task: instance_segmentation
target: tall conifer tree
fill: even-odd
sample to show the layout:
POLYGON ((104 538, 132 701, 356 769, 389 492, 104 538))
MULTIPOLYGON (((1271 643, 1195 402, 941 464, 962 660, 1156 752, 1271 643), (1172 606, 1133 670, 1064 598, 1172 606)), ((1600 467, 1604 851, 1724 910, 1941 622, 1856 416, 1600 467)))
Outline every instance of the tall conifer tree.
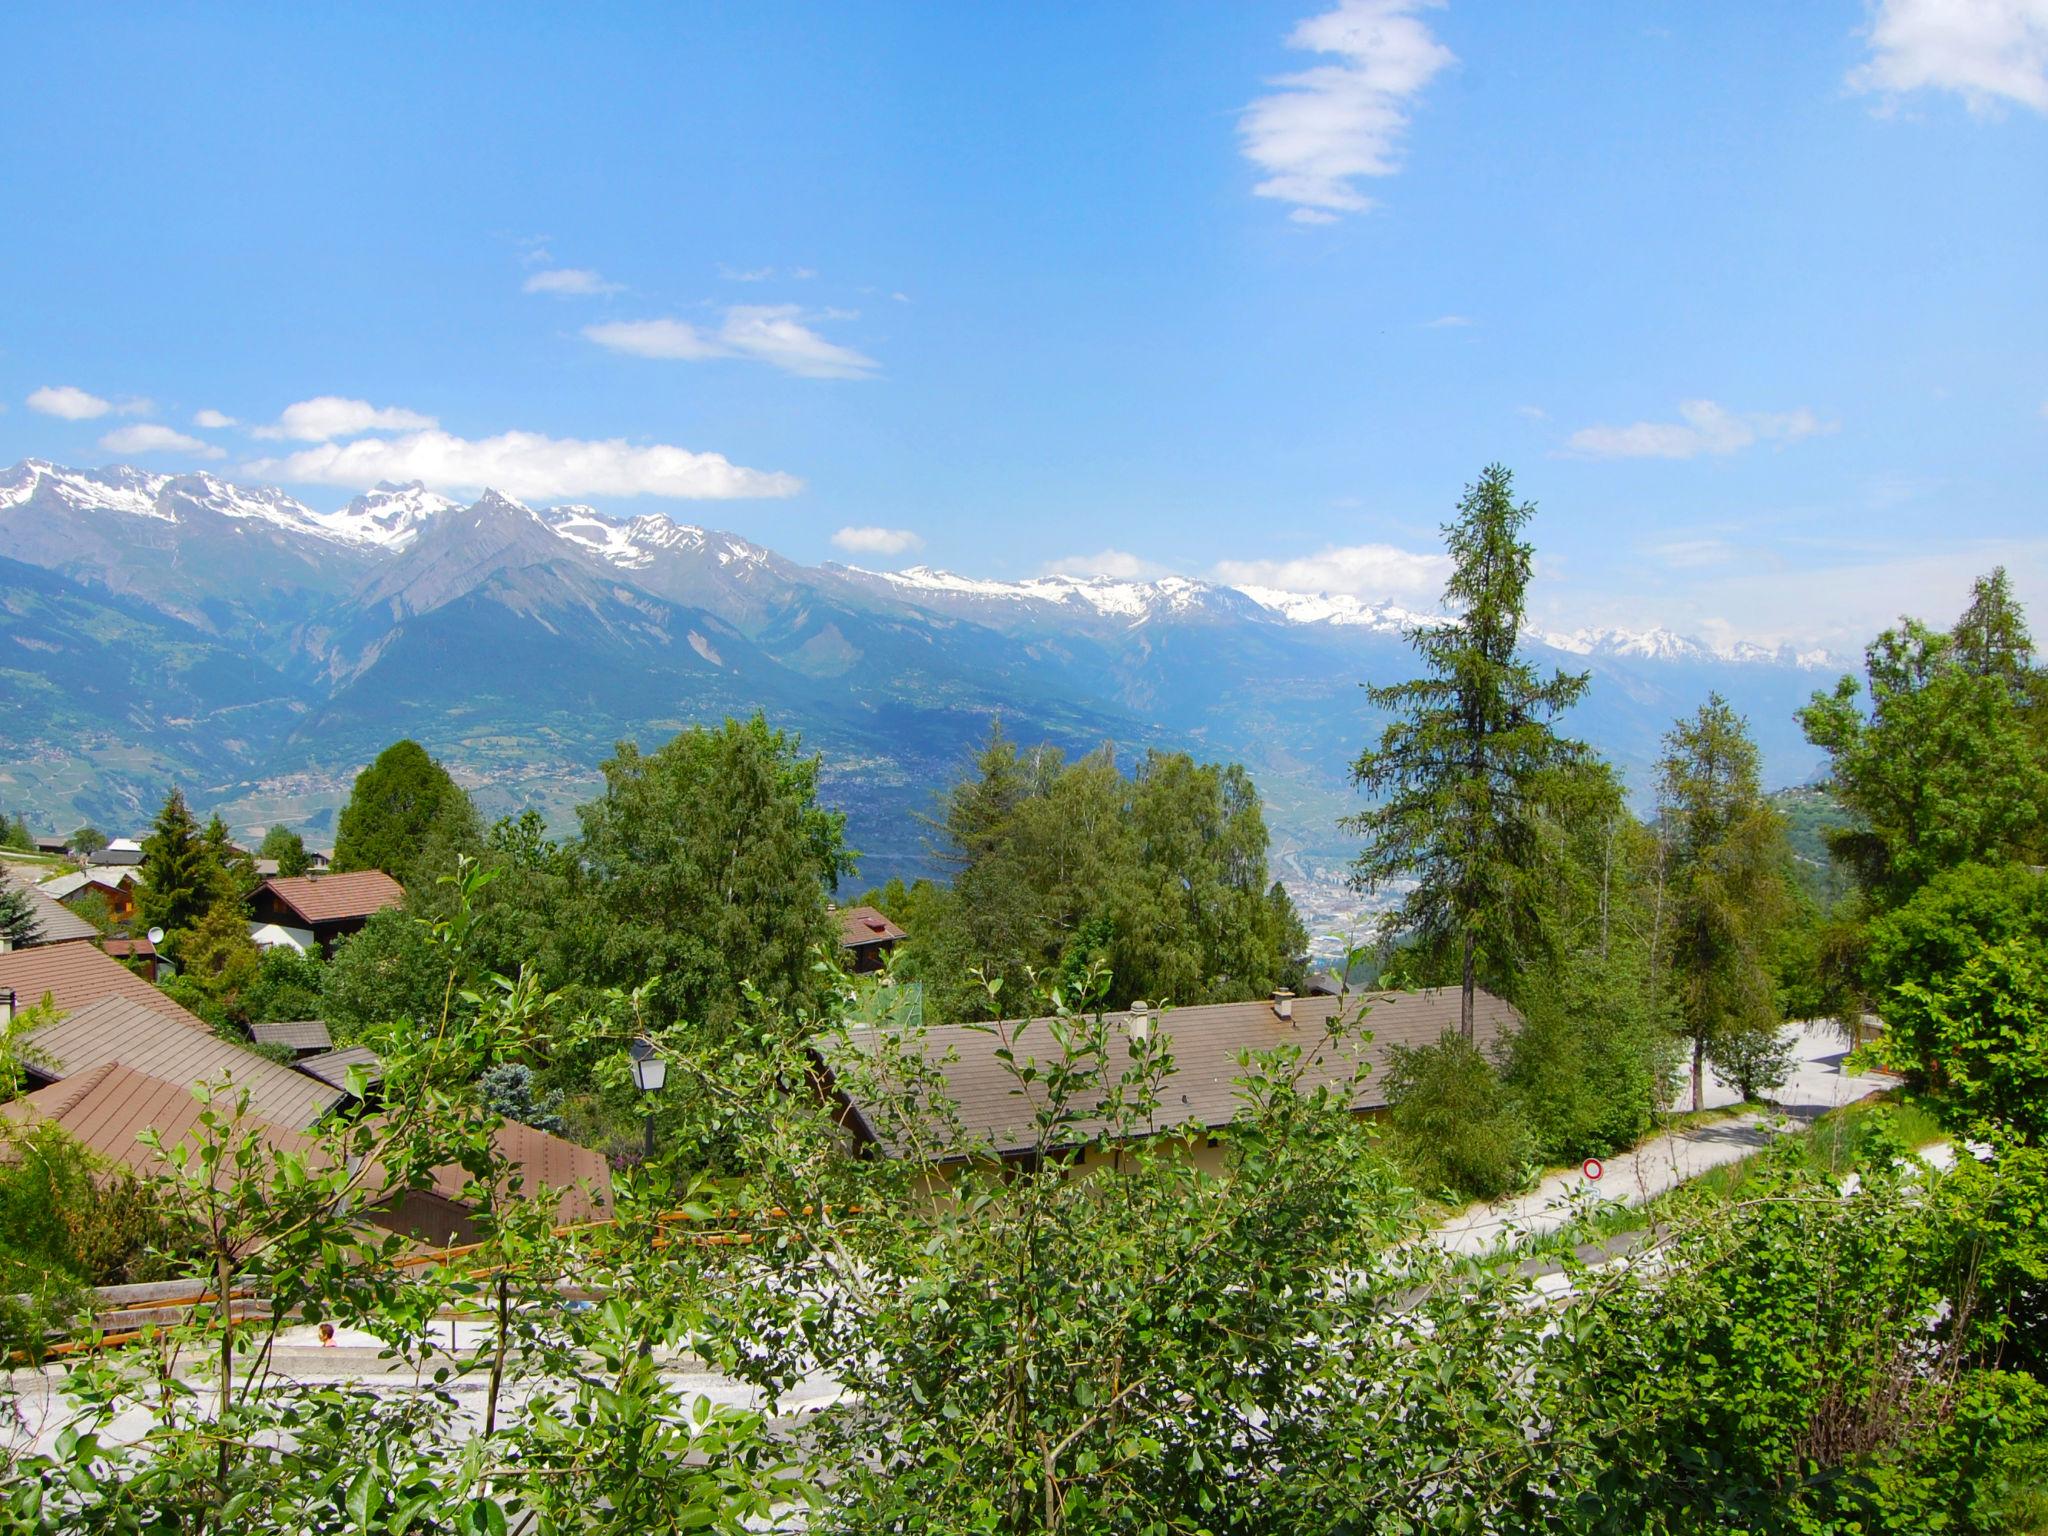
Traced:
POLYGON ((146 925, 174 932, 191 927, 219 895, 221 873, 179 788, 172 788, 143 844, 144 874, 138 894, 139 912, 146 925))
POLYGON ((1689 1040, 1693 1109, 1702 1108, 1705 1061, 1721 1051, 1734 1061, 1755 1052, 1782 1025, 1769 960, 1770 940, 1789 903, 1784 823, 1761 794, 1758 752, 1741 717, 1716 692, 1691 720, 1682 720, 1667 734, 1658 801, 1670 846, 1672 903, 1668 966, 1680 1032, 1689 1040))
POLYGON ((1427 947, 1450 945, 1457 955, 1462 987, 1461 1030, 1473 1037, 1474 994, 1481 969, 1507 969, 1542 941, 1536 876, 1541 859, 1540 812, 1559 787, 1561 773, 1584 758, 1583 746, 1558 736, 1550 723, 1582 695, 1588 676, 1555 672, 1546 680, 1517 656, 1533 549, 1521 536, 1535 506, 1514 501, 1511 473, 1497 463, 1484 470, 1444 529, 1454 568, 1443 597, 1452 622, 1414 628, 1408 637, 1425 664, 1426 676, 1390 686, 1366 685, 1372 704, 1397 716, 1352 767, 1353 782, 1379 802, 1345 822, 1367 840, 1352 875, 1360 889, 1375 890, 1403 877, 1416 880, 1393 920, 1399 933, 1427 947))

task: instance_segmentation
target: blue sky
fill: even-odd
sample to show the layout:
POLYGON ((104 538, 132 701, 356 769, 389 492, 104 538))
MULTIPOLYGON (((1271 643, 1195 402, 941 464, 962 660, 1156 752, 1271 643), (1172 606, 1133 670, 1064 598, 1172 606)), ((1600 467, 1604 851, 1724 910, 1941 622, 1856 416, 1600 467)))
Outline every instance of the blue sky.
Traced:
POLYGON ((936 564, 983 575, 1169 570, 1418 601, 1440 584, 1435 530, 1474 471, 1500 458, 1540 507, 1538 613, 1549 624, 1661 622, 1691 633, 1854 646, 1901 607, 1946 618, 1975 571, 2003 559, 2038 607, 2048 590, 2048 0, 1522 5, 1354 0, 1345 5, 342 7, 15 8, 0 27, 12 79, 0 103, 10 234, 0 245, 0 462, 30 455, 277 480, 322 507, 387 474, 731 527, 798 558, 936 564))

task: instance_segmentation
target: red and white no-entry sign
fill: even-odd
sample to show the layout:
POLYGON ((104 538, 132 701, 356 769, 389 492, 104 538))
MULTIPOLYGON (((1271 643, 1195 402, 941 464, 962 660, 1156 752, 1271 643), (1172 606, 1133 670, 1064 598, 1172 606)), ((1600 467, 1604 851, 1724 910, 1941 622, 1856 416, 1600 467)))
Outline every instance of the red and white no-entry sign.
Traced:
POLYGON ((1605 1167, 1599 1158, 1589 1157, 1582 1163, 1582 1172, 1588 1180, 1597 1181, 1603 1177, 1605 1167))

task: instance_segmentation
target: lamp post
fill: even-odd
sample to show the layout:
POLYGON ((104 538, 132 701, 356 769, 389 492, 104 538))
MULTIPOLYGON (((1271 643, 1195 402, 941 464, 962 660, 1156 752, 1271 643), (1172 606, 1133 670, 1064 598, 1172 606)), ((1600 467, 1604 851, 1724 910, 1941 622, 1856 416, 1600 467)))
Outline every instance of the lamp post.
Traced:
POLYGON ((657 1052, 652 1041, 643 1036, 633 1040, 629 1046, 633 1077, 636 1087, 644 1096, 646 1133, 646 1157, 651 1162, 655 1149, 655 1128, 652 1095, 664 1090, 668 1064, 657 1052))

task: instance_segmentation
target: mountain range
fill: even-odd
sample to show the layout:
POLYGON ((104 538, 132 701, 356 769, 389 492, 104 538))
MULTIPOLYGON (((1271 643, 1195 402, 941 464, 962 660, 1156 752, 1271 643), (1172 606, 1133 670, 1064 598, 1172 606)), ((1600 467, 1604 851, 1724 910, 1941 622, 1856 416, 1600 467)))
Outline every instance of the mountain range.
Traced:
MULTIPOLYGON (((1334 818, 1354 807, 1344 768, 1379 725, 1357 685, 1411 675, 1410 628, 1432 616, 1346 595, 1237 588, 1176 576, 1147 581, 1056 576, 997 582, 921 567, 891 572, 795 563, 743 538, 651 515, 619 520, 586 506, 530 507, 489 491, 468 505, 416 485, 381 485, 333 512, 317 511, 278 489, 119 467, 81 470, 31 459, 0 472, 0 704, 10 751, 0 767, 0 806, 57 829, 88 819, 114 832, 139 826, 173 782, 247 831, 285 820, 324 842, 355 771, 391 739, 412 735, 445 761, 492 815, 532 804, 561 825, 618 739, 655 743, 689 724, 760 709, 825 755, 827 795, 847 812, 866 878, 920 872, 930 865, 924 814, 999 715, 1012 736, 1083 752, 1108 740, 1128 754, 1156 745, 1247 763, 1265 792, 1282 867, 1299 890, 1332 882, 1349 851, 1334 818)), ((1842 665, 1829 656, 1751 647, 1720 651, 1662 629, 1532 634, 1532 659, 1593 674, 1593 684, 1568 726, 1616 762, 1641 793, 1669 723, 1717 688, 1750 717, 1774 785, 1805 781, 1819 765, 1791 713, 1842 665)))

